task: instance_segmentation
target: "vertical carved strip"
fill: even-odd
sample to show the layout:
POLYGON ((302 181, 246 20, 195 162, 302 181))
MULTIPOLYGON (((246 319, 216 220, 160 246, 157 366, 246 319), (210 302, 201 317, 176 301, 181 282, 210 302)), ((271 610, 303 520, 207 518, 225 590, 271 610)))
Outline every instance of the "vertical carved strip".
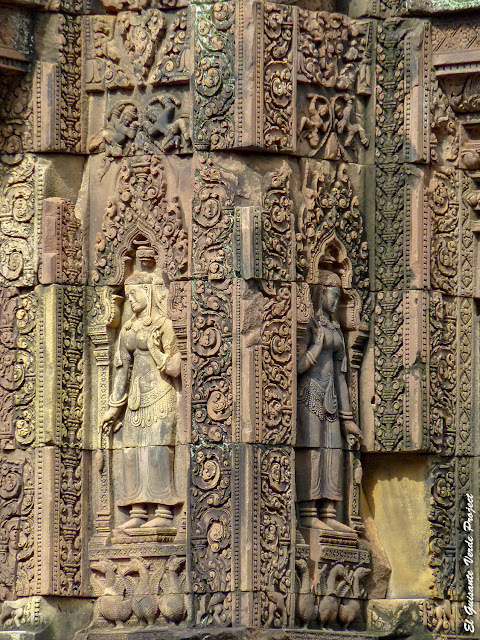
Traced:
POLYGON ((376 145, 376 258, 375 269, 378 287, 390 289, 403 286, 404 222, 403 218, 405 174, 402 162, 404 137, 403 130, 404 66, 403 56, 402 37, 398 29, 398 21, 390 20, 378 27, 377 40, 377 62, 376 67, 377 79, 376 106, 377 112, 376 145))
POLYGON ((194 141, 198 150, 228 149, 233 146, 235 132, 234 111, 234 103, 236 90, 234 65, 235 55, 235 2, 230 1, 196 6, 195 31, 195 51, 194 108, 194 141))
POLYGON ((374 316, 374 328, 375 382, 376 400, 374 408, 375 428, 375 449, 387 451, 401 450, 404 442, 404 394, 405 384, 403 334, 402 326, 404 317, 403 310, 403 291, 384 291, 377 294, 374 316))
POLYGON ((83 546, 82 542, 85 538, 82 528, 82 489, 84 489, 83 478, 83 452, 79 449, 63 449, 60 454, 60 471, 58 479, 59 485, 59 565, 57 574, 58 580, 58 587, 53 593, 66 596, 81 596, 82 576, 82 554, 83 546))
POLYGON ((466 534, 461 523, 466 519, 466 493, 473 493, 472 480, 472 459, 461 457, 434 458, 431 471, 431 477, 433 482, 431 491, 432 495, 429 519, 431 526, 431 534, 429 548, 429 563, 434 573, 433 595, 437 597, 457 601, 465 599, 467 582, 465 575, 468 567, 463 561, 466 534))
POLYGON ((188 573, 190 577, 189 591, 194 594, 196 626, 212 624, 229 627, 232 619, 231 572, 231 537, 232 533, 231 510, 231 480, 232 464, 230 447, 203 446, 191 448, 190 509, 191 528, 190 543, 190 557, 191 567, 188 573))
POLYGON ((5 599, 11 599, 19 596, 30 595, 35 588, 35 555, 34 550, 36 523, 34 515, 34 496, 35 470, 34 457, 32 451, 22 451, 18 449, 11 452, 3 452, 1 458, 0 486, 3 494, 0 510, 0 559, 5 570, 0 579, 0 585, 5 599))
POLYGON ((294 21, 294 9, 290 6, 265 3, 264 8, 264 54, 263 79, 264 107, 263 138, 266 148, 273 150, 293 151, 294 145, 294 134, 296 126, 295 110, 296 76, 294 65, 294 53, 296 49, 296 31, 294 21))
POLYGON ((464 296, 473 296, 474 272, 474 233, 472 229, 471 218, 471 206, 468 206, 468 192, 471 182, 464 173, 459 171, 460 188, 463 199, 460 203, 460 227, 461 241, 459 249, 461 253, 461 260, 459 282, 459 295, 464 296))
POLYGON ((35 186, 35 170, 36 160, 31 156, 16 157, 11 164, 0 164, 0 285, 29 286, 34 285, 38 258, 38 247, 34 214, 36 209, 35 186))
POLYGON ((215 284, 207 281, 194 281, 192 293, 192 319, 191 338, 192 360, 192 440, 197 443, 203 441, 217 443, 232 442, 232 281, 223 281, 215 284))
POLYGON ((404 128, 404 58, 403 37, 398 20, 387 20, 377 29, 376 96, 376 202, 375 225, 375 264, 376 286, 381 292, 376 295, 374 330, 375 378, 376 400, 374 408, 375 430, 375 449, 390 451, 401 450, 404 446, 404 399, 405 381, 403 336, 402 327, 404 316, 402 293, 400 289, 404 287, 404 250, 405 240, 404 225, 405 169, 403 164, 404 128))
POLYGON ((472 404, 473 400, 472 393, 472 372, 473 362, 472 358, 473 348, 472 340, 473 332, 473 302, 467 298, 458 299, 457 313, 459 330, 457 360, 457 410, 458 422, 457 431, 458 435, 457 452, 461 455, 471 455, 472 445, 472 404))
POLYGON ((115 306, 112 299, 111 289, 105 288, 101 290, 90 289, 87 296, 88 332, 94 346, 93 353, 96 366, 97 390, 97 397, 98 401, 96 409, 93 413, 96 417, 96 421, 92 426, 92 445, 96 450, 94 460, 94 469, 92 481, 94 490, 91 492, 95 499, 93 507, 95 511, 95 538, 99 539, 100 544, 104 544, 111 531, 112 506, 111 485, 111 452, 108 445, 108 438, 105 433, 100 436, 99 429, 99 421, 108 409, 110 383, 109 366, 110 362, 109 351, 109 338, 106 325, 112 325, 115 321, 115 306))
POLYGON ((60 118, 54 121, 60 125, 60 151, 82 153, 84 144, 84 128, 82 104, 82 25, 81 18, 65 15, 63 19, 62 30, 62 47, 60 51, 60 118))
POLYGON ((74 212, 74 203, 60 198, 46 198, 43 204, 42 231, 42 265, 40 279, 41 284, 61 283, 72 284, 82 284, 84 276, 84 262, 82 254, 82 246, 81 225, 74 212))
POLYGON ((267 280, 291 280, 295 278, 295 232, 293 208, 293 203, 290 193, 290 183, 291 169, 287 163, 283 162, 281 168, 269 176, 269 182, 263 202, 262 221, 262 256, 263 278, 267 280))
POLYGON ((69 447, 78 447, 82 445, 83 439, 84 399, 84 321, 85 291, 81 288, 69 286, 62 287, 63 303, 62 342, 62 367, 57 374, 61 377, 62 391, 60 401, 61 405, 62 427, 61 439, 63 444, 69 447))
POLYGON ((459 173, 452 165, 445 165, 434 171, 429 190, 429 202, 432 226, 431 247, 431 281, 432 287, 440 290, 450 295, 456 295, 458 288, 460 220, 458 195, 459 181, 459 173))
POLYGON ((294 504, 293 485, 293 454, 292 449, 274 448, 257 451, 258 459, 258 467, 256 471, 260 477, 261 488, 259 518, 260 560, 259 564, 262 605, 261 614, 261 625, 287 628, 289 618, 288 613, 289 596, 294 580, 292 569, 293 527, 292 529, 294 504))
POLYGON ((260 441, 265 444, 293 444, 295 440, 295 394, 293 381, 294 369, 294 358, 292 293, 290 284, 270 283, 262 282, 265 305, 263 314, 261 338, 262 342, 262 409, 260 441))
POLYGON ((430 311, 429 316, 430 342, 429 387, 430 421, 429 446, 433 451, 450 455, 455 452, 456 436, 457 395, 456 390, 456 371, 458 344, 457 335, 457 306, 454 300, 444 297, 438 292, 432 292, 430 296, 430 311))
POLYGON ((236 183, 235 176, 220 171, 209 158, 200 157, 195 179, 193 207, 192 238, 192 271, 195 277, 207 277, 213 280, 218 280, 231 276, 233 265, 233 229, 234 221, 233 188, 236 183))

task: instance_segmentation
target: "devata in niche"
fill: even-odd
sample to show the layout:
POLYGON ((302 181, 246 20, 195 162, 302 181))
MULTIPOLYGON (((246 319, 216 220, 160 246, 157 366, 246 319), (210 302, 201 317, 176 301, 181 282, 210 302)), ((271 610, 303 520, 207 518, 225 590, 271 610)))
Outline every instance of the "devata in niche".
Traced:
POLYGON ((152 272, 136 271, 125 280, 125 296, 134 315, 125 322, 120 332, 116 346, 113 388, 109 401, 109 407, 103 419, 103 430, 118 432, 122 443, 123 466, 119 471, 122 477, 117 504, 130 509, 130 519, 119 527, 120 529, 145 528, 167 528, 172 526, 172 507, 182 503, 176 493, 174 481, 174 448, 178 415, 177 389, 181 366, 181 360, 172 324, 166 314, 167 289, 152 272), (124 409, 123 422, 117 421, 124 409), (149 513, 153 511, 153 517, 149 520, 149 513))
POLYGON ((297 497, 299 504, 300 527, 328 530, 346 533, 354 533, 353 529, 338 520, 336 505, 343 500, 344 453, 347 438, 356 440, 357 447, 361 436, 360 430, 353 420, 346 377, 347 361, 344 339, 338 322, 335 316, 341 292, 341 280, 337 274, 327 271, 319 271, 319 284, 312 287, 312 298, 314 314, 299 348, 298 371, 296 477, 297 497))

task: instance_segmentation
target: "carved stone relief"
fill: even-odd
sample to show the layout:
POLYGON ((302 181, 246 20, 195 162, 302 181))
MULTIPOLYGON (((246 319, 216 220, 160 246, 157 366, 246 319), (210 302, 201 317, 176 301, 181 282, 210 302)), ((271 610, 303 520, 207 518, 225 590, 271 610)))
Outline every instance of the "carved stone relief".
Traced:
POLYGON ((434 16, 432 3, 367 0, 351 3, 316 0, 289 1, 65 0, 12 3, 0 11, 0 553, 0 634, 92 640, 214 633, 273 636, 282 630, 298 640, 314 636, 374 639, 430 633, 433 638, 469 637, 478 621, 479 570, 468 554, 479 540, 464 525, 478 498, 477 320, 480 153, 479 118, 480 29, 477 14, 434 16), (416 543, 422 530, 423 553, 412 560, 388 544, 399 518, 416 543), (67 608, 78 611, 66 632, 67 608))

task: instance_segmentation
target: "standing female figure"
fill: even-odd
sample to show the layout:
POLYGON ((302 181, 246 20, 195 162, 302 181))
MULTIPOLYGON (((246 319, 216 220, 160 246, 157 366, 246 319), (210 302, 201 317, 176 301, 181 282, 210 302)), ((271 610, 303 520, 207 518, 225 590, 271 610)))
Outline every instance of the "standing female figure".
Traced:
POLYGON ((121 471, 120 495, 117 504, 122 507, 130 507, 130 519, 118 528, 123 529, 142 527, 171 527, 173 505, 182 504, 176 493, 174 483, 174 450, 178 413, 177 394, 174 379, 179 377, 181 360, 172 324, 156 295, 158 289, 152 273, 136 272, 125 281, 125 293, 134 315, 126 322, 120 331, 115 359, 115 372, 112 392, 102 426, 106 432, 121 430, 123 464, 121 471), (155 505, 154 519, 148 520, 148 505, 155 505), (116 421, 126 404, 123 425, 116 421))
POLYGON ((341 290, 341 280, 337 274, 323 270, 320 274, 320 284, 313 288, 314 316, 308 327, 304 341, 300 346, 297 369, 299 374, 297 402, 296 485, 301 527, 332 530, 340 532, 354 533, 350 527, 337 520, 336 506, 343 498, 343 450, 347 434, 353 434, 359 442, 361 438, 360 430, 353 420, 346 378, 347 362, 344 340, 339 324, 335 317, 341 290))

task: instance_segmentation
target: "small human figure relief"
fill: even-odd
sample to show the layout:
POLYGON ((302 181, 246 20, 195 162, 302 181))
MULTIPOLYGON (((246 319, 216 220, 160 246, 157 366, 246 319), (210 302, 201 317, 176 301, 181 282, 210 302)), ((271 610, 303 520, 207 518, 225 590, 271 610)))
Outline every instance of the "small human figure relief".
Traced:
MULTIPOLYGON (((171 320, 167 316, 167 288, 155 272, 136 270, 125 281, 125 296, 134 314, 122 325, 116 346, 113 387, 109 400, 109 407, 103 418, 102 428, 106 433, 119 432, 122 445, 122 465, 116 506, 129 508, 130 518, 118 527, 116 531, 130 535, 139 535, 157 532, 172 532, 173 507, 182 503, 176 492, 174 480, 174 449, 178 416, 177 391, 181 366, 181 359, 171 320), (123 422, 118 420, 123 411, 123 422), (153 509, 153 517, 148 516, 153 509)), ((153 250, 149 247, 139 247, 136 253, 137 260, 153 260, 153 250)))
POLYGON ((319 284, 312 287, 312 298, 314 313, 299 349, 298 370, 296 476, 297 497, 301 527, 355 535, 354 529, 337 519, 337 503, 343 500, 343 451, 346 447, 347 439, 357 448, 361 439, 361 432, 353 420, 346 377, 347 360, 344 340, 340 326, 335 316, 341 292, 341 279, 336 273, 321 270, 318 280, 319 284))

